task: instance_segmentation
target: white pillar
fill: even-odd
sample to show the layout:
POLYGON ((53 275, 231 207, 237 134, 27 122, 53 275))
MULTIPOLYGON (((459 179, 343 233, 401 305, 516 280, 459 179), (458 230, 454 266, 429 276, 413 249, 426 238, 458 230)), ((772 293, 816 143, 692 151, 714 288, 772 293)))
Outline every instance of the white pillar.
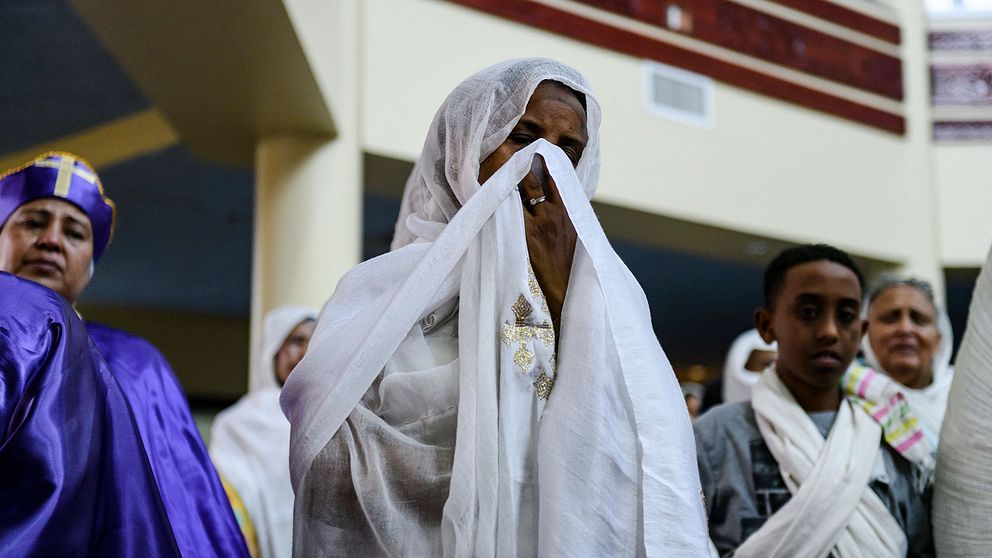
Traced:
POLYGON ((361 88, 360 61, 360 5, 358 0, 336 0, 332 2, 314 2, 307 0, 284 0, 284 4, 314 76, 332 116, 336 134, 333 139, 289 134, 270 135, 257 141, 255 162, 256 180, 251 329, 253 347, 258 338, 265 313, 281 303, 301 303, 320 309, 329 297, 341 276, 360 261, 362 242, 362 206, 363 180, 360 117, 361 88))
POLYGON ((361 155, 354 147, 323 139, 280 136, 259 140, 256 155, 256 182, 253 260, 253 315, 256 308, 260 310, 260 316, 277 305, 288 303, 301 303, 319 308, 329 297, 338 279, 349 269, 359 262, 362 238, 361 220, 362 186, 360 178, 361 155))
POLYGON ((904 200, 893 200, 893 211, 906 211, 908 217, 900 220, 911 256, 901 271, 930 281, 939 300, 944 300, 944 279, 940 251, 940 229, 938 199, 936 188, 930 107, 930 79, 929 72, 928 19, 922 2, 904 2, 899 5, 902 18, 903 75, 907 120, 906 141, 908 145, 903 173, 905 189, 904 200))

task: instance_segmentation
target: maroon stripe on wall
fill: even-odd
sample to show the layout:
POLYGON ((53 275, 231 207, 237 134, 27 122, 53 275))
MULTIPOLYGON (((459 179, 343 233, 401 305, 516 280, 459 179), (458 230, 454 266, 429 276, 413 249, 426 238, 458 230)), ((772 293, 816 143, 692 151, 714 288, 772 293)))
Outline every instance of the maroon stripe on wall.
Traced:
POLYGON ((894 44, 901 44, 901 32, 898 26, 837 4, 828 0, 771 0, 777 3, 831 22, 894 44))
POLYGON ((522 0, 448 0, 451 2, 601 47, 633 56, 654 60, 713 77, 723 82, 899 135, 905 134, 905 118, 783 80, 657 40, 617 28, 544 5, 522 0))
POLYGON ((635 0, 574 0, 581 3, 593 6, 667 30, 666 13, 670 7, 677 8, 681 14, 681 26, 670 30, 722 47, 901 101, 903 93, 900 59, 727 0, 683 0, 646 2, 635 0))

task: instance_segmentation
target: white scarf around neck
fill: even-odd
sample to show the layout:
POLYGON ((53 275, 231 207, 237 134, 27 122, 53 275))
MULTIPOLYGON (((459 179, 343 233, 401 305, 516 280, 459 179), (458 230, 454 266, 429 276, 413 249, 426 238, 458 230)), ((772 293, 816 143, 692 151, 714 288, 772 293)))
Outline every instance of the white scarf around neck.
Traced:
POLYGON ((908 544, 905 535, 886 507, 868 485, 877 458, 881 432, 879 425, 861 409, 843 398, 835 420, 826 441, 783 383, 775 370, 769 370, 755 386, 752 401, 759 429, 766 444, 779 465, 781 474, 793 497, 735 551, 735 557, 824 557, 832 552, 838 558, 893 556, 905 556, 908 544))

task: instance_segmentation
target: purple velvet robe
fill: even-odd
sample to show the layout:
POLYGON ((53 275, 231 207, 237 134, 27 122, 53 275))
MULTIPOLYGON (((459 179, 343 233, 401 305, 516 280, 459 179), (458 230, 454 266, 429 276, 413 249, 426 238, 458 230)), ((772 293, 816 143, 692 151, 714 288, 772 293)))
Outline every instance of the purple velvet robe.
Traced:
POLYGON ((237 557, 250 555, 224 490, 195 424, 184 393, 169 364, 157 349, 142 338, 96 323, 87 323, 91 338, 119 383, 131 408, 179 548, 184 556, 210 556, 237 557))
POLYGON ((181 555, 160 493, 125 394, 92 343, 82 322, 63 297, 40 285, 0 272, 0 556, 89 556, 124 557, 177 556, 181 555))

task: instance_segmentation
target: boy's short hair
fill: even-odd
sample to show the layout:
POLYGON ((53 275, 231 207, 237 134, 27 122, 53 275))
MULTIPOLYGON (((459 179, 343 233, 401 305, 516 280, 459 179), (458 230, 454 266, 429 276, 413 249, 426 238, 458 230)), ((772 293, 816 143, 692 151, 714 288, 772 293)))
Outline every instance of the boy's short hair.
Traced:
POLYGON ((836 263, 848 268, 856 275, 860 288, 864 293, 864 278, 860 269, 851 256, 842 250, 826 244, 807 244, 786 249, 777 255, 766 268, 764 275, 764 304, 767 309, 771 309, 777 296, 783 287, 786 273, 789 269, 806 263, 825 260, 836 263))

